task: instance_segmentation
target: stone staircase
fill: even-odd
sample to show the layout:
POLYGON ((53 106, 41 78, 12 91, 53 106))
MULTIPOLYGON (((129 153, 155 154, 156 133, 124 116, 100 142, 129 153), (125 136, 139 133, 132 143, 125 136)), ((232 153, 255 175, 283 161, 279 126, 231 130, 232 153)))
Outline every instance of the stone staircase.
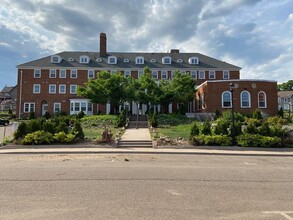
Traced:
POLYGON ((145 115, 140 115, 138 118, 138 123, 137 120, 137 116, 130 116, 129 119, 128 128, 148 128, 147 116, 145 115))
POLYGON ((131 148, 152 148, 152 141, 150 140, 120 140, 117 147, 120 148, 126 147, 131 148))

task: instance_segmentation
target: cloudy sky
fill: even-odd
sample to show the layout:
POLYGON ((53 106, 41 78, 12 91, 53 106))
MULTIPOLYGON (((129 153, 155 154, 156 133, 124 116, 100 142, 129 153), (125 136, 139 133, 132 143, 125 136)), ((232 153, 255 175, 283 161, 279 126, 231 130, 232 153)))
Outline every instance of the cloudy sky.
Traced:
POLYGON ((61 0, 0 0, 0 90, 4 85, 16 85, 17 65, 52 54, 68 50, 93 51, 99 51, 99 32, 107 32, 108 51, 123 52, 165 52, 173 48, 178 48, 183 52, 198 52, 242 67, 241 78, 275 80, 281 83, 293 78, 293 0, 181 0, 61 0))

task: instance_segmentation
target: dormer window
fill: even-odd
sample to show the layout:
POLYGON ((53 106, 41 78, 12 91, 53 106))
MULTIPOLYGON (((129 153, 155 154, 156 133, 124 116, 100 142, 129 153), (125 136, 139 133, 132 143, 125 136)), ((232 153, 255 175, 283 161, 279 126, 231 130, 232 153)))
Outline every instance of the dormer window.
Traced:
POLYGON ((90 59, 88 56, 82 55, 84 56, 80 56, 80 63, 85 63, 85 64, 89 63, 90 59))
POLYGON ((150 61, 151 63, 155 63, 157 61, 155 59, 151 59, 150 61))
POLYGON ((138 56, 137 58, 136 56, 135 63, 138 64, 144 64, 144 57, 140 56, 138 56))
POLYGON ((73 62, 74 60, 75 59, 71 57, 67 60, 70 62, 73 62))
POLYGON ((171 64, 171 57, 167 56, 162 58, 162 63, 165 64, 171 64))
POLYGON ((98 63, 102 62, 102 59, 101 58, 97 58, 96 61, 96 62, 100 62, 98 63))
POLYGON ((188 61, 189 61, 189 64, 199 64, 199 58, 197 57, 190 57, 188 61))
POLYGON ((184 61, 182 59, 178 59, 177 62, 178 63, 182 63, 184 61))
POLYGON ((59 55, 53 55, 55 56, 51 56, 51 63, 60 63, 62 59, 59 55))
POLYGON ((117 64, 117 57, 113 56, 109 56, 108 59, 108 64, 117 64))
POLYGON ((124 62, 127 63, 129 62, 129 59, 124 59, 124 62))

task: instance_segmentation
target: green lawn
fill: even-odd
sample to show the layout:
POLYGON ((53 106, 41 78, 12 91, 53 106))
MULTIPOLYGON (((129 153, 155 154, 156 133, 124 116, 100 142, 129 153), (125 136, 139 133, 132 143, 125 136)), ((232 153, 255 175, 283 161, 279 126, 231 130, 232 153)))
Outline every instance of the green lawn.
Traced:
POLYGON ((185 139, 189 139, 191 128, 192 124, 182 124, 180 125, 173 126, 162 128, 157 128, 156 130, 159 134, 161 136, 166 136, 174 138, 176 138, 180 137, 185 139))
MULTIPOLYGON (((102 134, 102 132, 105 130, 101 128, 91 127, 92 128, 87 127, 84 127, 83 130, 84 133, 86 138, 88 139, 95 140, 93 139, 101 138, 102 134)), ((115 138, 117 132, 121 132, 123 130, 120 128, 110 128, 111 132, 112 133, 114 138, 115 138)))

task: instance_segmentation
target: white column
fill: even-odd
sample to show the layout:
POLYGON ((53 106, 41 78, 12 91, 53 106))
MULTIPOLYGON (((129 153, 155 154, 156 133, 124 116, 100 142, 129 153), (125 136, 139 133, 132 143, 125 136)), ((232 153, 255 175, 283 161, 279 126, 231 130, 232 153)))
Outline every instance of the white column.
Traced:
POLYGON ((107 103, 106 106, 106 114, 110 114, 110 111, 111 107, 110 103, 107 103))
POLYGON ((171 113, 172 113, 172 104, 171 102, 168 106, 168 112, 171 113))

